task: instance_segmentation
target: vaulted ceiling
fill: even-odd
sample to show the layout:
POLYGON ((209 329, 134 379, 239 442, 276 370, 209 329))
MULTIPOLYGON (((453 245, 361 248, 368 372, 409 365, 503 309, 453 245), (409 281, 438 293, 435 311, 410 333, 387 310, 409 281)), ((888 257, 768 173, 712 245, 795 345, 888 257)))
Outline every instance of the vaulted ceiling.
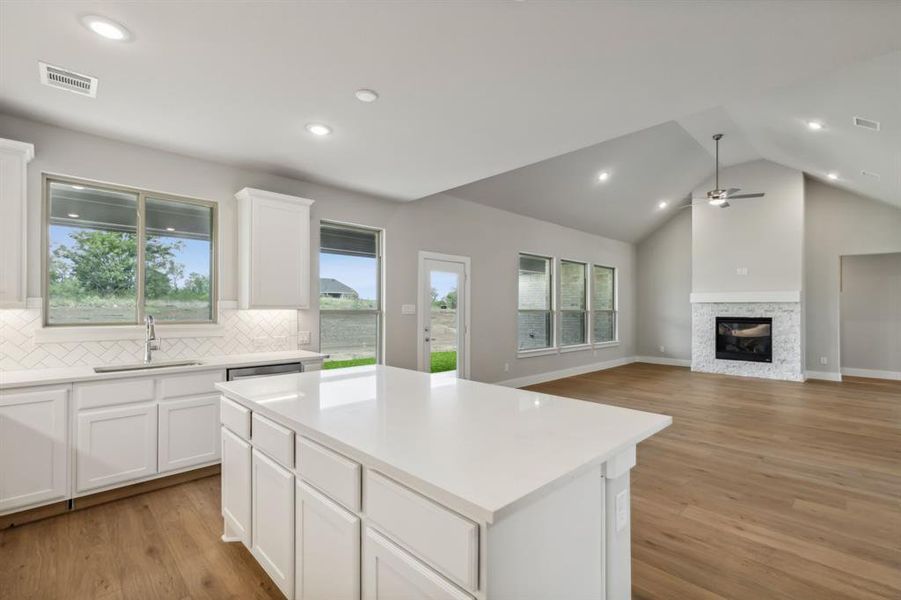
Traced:
POLYGON ((888 201, 897 196, 890 158, 843 129, 852 114, 883 120, 881 139, 891 153, 899 122, 895 99, 897 59, 888 59, 879 93, 868 92, 851 67, 900 49, 901 3, 873 1, 661 2, 318 2, 314 3, 0 2, 0 110, 110 137, 407 201, 450 189, 455 195, 621 239, 636 240, 666 216, 655 206, 664 199, 674 202, 710 173, 709 134, 726 129, 726 161, 759 156, 816 173, 833 168, 852 175, 838 183, 854 188, 854 170, 882 170, 882 185, 871 184, 868 193, 888 201), (40 85, 38 60, 100 78, 94 100, 40 85), (80 24, 80 16, 99 13, 129 28, 134 38, 124 44, 101 39, 80 24), (809 116, 828 123, 819 140, 837 140, 828 152, 789 132, 788 122, 809 116), (324 122, 335 132, 320 139, 304 131, 309 122, 324 122), (379 101, 365 105, 354 98, 355 89, 377 89, 379 101), (864 89, 858 94, 831 95, 834 85, 864 89), (600 187, 595 174, 606 167, 612 177, 600 187))

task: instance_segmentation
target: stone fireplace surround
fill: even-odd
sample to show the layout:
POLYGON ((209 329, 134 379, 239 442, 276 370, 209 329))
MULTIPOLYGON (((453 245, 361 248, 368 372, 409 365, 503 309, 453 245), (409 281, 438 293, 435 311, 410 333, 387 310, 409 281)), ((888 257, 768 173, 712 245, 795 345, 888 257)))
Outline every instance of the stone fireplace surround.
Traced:
POLYGON ((802 308, 799 291, 784 292, 726 293, 692 293, 692 371, 795 381, 805 381, 804 373, 802 329, 802 308), (717 316, 770 317, 773 321, 772 335, 773 359, 771 363, 717 359, 715 345, 715 321, 717 316))

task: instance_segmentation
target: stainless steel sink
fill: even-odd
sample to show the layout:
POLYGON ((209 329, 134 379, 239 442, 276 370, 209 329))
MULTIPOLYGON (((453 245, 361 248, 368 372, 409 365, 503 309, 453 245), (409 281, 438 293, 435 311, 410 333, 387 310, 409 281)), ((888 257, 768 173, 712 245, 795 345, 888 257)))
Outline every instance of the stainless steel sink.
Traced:
POLYGON ((105 373, 165 368, 172 367, 193 366, 202 364, 202 361, 189 360, 184 361, 165 361, 149 363, 140 363, 121 365, 94 367, 95 373, 105 373))

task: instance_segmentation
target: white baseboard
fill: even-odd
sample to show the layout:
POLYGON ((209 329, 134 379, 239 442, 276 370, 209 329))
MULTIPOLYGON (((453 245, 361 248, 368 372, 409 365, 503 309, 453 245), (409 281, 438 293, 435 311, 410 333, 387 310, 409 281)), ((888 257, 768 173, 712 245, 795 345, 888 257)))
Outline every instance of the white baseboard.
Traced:
POLYGON ((874 370, 872 369, 846 368, 842 368, 840 372, 844 375, 869 378, 892 380, 901 380, 901 371, 874 370))
POLYGON ((666 357, 640 356, 635 357, 635 362, 682 367, 691 367, 691 359, 682 359, 666 357))
POLYGON ((554 380, 612 368, 629 364, 635 362, 635 357, 623 357, 617 359, 575 367, 542 373, 496 382, 496 385, 500 385, 518 388, 554 380))
POLYGON ((805 373, 807 379, 812 379, 830 381, 841 382, 842 378, 841 374, 836 372, 829 372, 813 371, 809 370, 805 373))

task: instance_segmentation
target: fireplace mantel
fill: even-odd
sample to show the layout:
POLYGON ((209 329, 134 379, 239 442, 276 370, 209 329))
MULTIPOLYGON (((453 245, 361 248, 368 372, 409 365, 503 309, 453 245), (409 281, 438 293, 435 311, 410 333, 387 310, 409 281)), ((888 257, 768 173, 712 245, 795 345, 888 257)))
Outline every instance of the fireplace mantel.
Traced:
POLYGON ((693 292, 689 295, 691 304, 704 303, 741 303, 745 304, 756 303, 797 303, 801 301, 801 294, 800 290, 788 290, 784 291, 731 292, 693 292))

